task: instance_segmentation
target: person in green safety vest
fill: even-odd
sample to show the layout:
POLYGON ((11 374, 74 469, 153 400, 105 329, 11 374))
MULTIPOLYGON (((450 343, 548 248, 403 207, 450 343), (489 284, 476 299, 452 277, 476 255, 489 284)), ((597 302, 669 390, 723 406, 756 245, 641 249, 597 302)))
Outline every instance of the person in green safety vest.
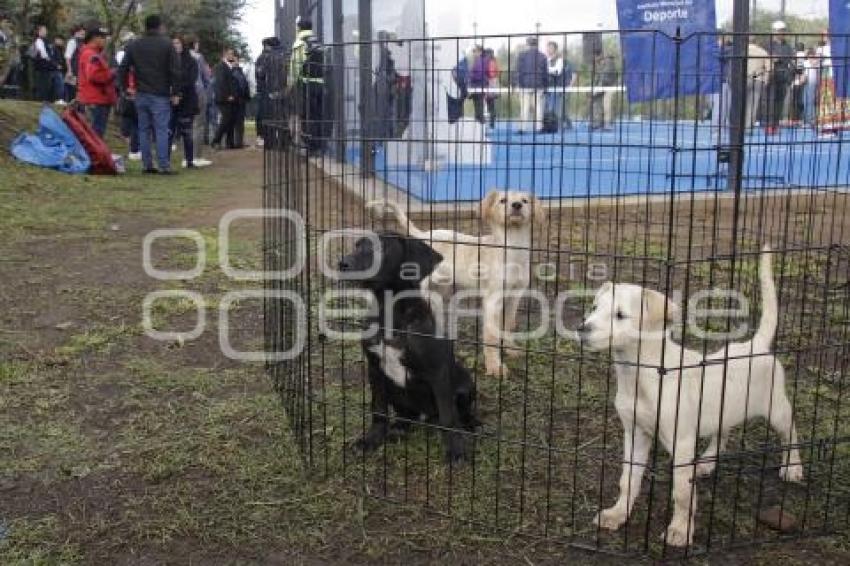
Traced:
POLYGON ((291 115, 290 126, 295 143, 313 152, 323 149, 325 137, 323 133, 326 121, 323 115, 325 64, 325 50, 318 38, 314 35, 311 21, 299 18, 296 23, 297 31, 291 54, 287 81, 294 106, 294 111, 291 115))

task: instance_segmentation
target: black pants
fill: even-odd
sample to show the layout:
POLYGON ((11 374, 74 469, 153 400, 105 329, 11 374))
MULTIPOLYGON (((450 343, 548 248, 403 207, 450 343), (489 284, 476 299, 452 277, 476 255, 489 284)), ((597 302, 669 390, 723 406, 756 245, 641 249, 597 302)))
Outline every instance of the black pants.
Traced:
POLYGON ((478 93, 470 95, 470 98, 472 98, 474 110, 474 114, 476 121, 483 124, 485 122, 484 109, 484 101, 485 95, 483 94, 478 93))
POLYGON ((234 145, 236 148, 240 148, 244 147, 244 134, 247 102, 242 101, 235 103, 234 124, 233 128, 234 132, 234 145))
POLYGON ((56 100, 52 77, 52 71, 48 70, 37 70, 34 73, 34 95, 38 101, 47 102, 52 102, 56 100))
POLYGON ((234 139, 234 128, 236 117, 236 109, 237 105, 234 103, 219 103, 218 106, 220 117, 218 127, 212 141, 212 145, 219 145, 224 136, 226 139, 226 148, 233 148, 235 144, 234 139))
POLYGON ((482 94, 473 94, 471 97, 473 102, 475 118, 477 122, 484 124, 486 120, 485 121, 484 109, 486 103, 486 108, 489 115, 489 124, 492 129, 495 124, 495 106, 496 98, 493 96, 482 94))
POLYGON ((804 109, 803 96, 805 85, 801 84, 796 84, 791 86, 791 102, 789 111, 790 113, 789 119, 796 121, 802 121, 804 118, 804 109))
POLYGON ((169 151, 170 151, 175 139, 179 134, 183 142, 184 156, 189 167, 193 164, 194 150, 193 126, 194 116, 178 116, 177 112, 173 112, 169 127, 169 151))
POLYGON ((782 116, 786 96, 789 85, 788 81, 781 79, 777 80, 775 79, 771 81, 768 90, 768 96, 767 105, 768 113, 767 118, 768 126, 773 127, 779 126, 782 116))
POLYGON ((324 85, 316 83, 307 83, 302 86, 300 114, 301 118, 301 133, 303 141, 309 150, 317 151, 323 149, 327 136, 324 132, 327 128, 324 115, 324 85))
POLYGON ((264 124, 264 120, 270 108, 270 102, 268 94, 264 93, 257 93, 257 108, 255 120, 256 126, 256 132, 258 137, 263 138, 265 137, 264 124))

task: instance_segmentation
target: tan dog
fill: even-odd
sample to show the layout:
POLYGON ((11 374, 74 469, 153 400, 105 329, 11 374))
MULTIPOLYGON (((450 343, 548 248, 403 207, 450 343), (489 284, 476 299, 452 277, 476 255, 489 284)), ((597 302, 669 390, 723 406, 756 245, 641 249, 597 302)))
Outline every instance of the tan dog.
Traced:
POLYGON ((500 341, 507 345, 509 355, 519 355, 515 343, 502 330, 513 330, 516 325, 516 313, 521 296, 530 285, 532 226, 545 226, 547 220, 544 206, 530 193, 517 191, 492 191, 480 202, 480 217, 491 233, 484 236, 473 236, 447 229, 422 230, 415 226, 396 202, 372 201, 366 207, 375 210, 391 209, 397 222, 413 236, 429 243, 444 259, 423 283, 423 287, 439 290, 444 296, 454 289, 480 290, 482 299, 485 370, 488 375, 497 375, 508 370, 501 360, 500 341))

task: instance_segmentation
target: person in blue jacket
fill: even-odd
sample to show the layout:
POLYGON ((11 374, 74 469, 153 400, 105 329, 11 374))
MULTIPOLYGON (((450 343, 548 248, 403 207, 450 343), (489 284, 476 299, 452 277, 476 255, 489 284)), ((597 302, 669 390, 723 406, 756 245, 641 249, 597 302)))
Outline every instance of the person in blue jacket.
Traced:
POLYGON ((520 108, 521 112, 519 130, 520 135, 526 130, 537 131, 542 123, 544 108, 543 96, 548 82, 548 64, 546 56, 538 49, 538 38, 529 36, 526 41, 526 48, 518 55, 517 64, 517 85, 520 90, 520 108))

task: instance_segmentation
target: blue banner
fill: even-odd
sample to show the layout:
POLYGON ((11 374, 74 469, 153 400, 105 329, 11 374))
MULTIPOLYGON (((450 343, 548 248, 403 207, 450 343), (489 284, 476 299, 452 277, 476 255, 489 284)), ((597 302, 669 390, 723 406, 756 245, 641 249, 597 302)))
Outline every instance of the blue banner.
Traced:
POLYGON ((834 75, 836 96, 840 98, 846 98, 850 92, 848 81, 850 81, 850 73, 848 67, 848 58, 850 58, 850 17, 850 0, 830 0, 829 13, 830 54, 834 75))
POLYGON ((717 42, 715 4, 714 0, 617 0, 618 13, 624 69, 624 81, 630 103, 675 97, 676 93, 675 75, 677 62, 676 43, 674 39, 678 30, 682 39, 678 56, 679 80, 678 95, 711 94, 719 91, 721 78, 720 51, 717 42))

